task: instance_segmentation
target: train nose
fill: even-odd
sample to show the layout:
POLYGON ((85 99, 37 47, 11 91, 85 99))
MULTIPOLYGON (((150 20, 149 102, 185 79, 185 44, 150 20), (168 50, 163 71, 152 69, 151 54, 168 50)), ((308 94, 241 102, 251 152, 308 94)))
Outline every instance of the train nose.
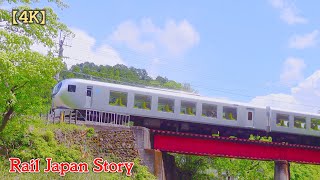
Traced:
POLYGON ((59 93, 55 95, 52 99, 52 104, 54 109, 66 109, 71 108, 65 104, 63 100, 63 98, 61 98, 61 93, 59 93))
POLYGON ((52 104, 54 109, 55 109, 61 106, 62 104, 61 103, 61 99, 60 101, 59 95, 56 94, 52 96, 52 104))
POLYGON ((52 98, 52 102, 53 108, 56 108, 58 104, 57 100, 56 95, 53 95, 52 98))
POLYGON ((62 87, 62 82, 59 82, 54 88, 52 94, 52 104, 54 109, 65 108, 67 108, 63 102, 61 96, 62 93, 63 95, 63 91, 61 87, 62 87))

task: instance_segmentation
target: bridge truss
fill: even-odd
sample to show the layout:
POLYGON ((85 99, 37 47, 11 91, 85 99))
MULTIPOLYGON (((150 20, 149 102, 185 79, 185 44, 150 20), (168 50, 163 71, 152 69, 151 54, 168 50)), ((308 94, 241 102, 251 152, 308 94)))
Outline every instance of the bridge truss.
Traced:
POLYGON ((284 161, 301 163, 312 164, 320 164, 320 147, 293 144, 261 141, 234 138, 230 138, 215 136, 186 133, 166 131, 156 130, 151 130, 153 138, 153 149, 167 152, 187 154, 197 155, 212 156, 236 158, 246 159, 261 160, 284 161))

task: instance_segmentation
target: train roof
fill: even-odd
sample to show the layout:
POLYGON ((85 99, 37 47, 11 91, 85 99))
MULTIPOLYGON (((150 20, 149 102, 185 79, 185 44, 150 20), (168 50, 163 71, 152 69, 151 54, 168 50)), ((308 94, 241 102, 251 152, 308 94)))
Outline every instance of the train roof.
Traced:
MULTIPOLYGON (((244 106, 255 108, 267 108, 264 106, 255 105, 248 103, 238 102, 219 98, 215 98, 203 96, 199 95, 199 94, 182 91, 177 90, 165 89, 140 85, 142 86, 135 86, 111 83, 92 80, 78 79, 73 78, 75 79, 66 79, 61 82, 73 82, 86 83, 94 85, 105 86, 119 88, 125 89, 129 91, 132 90, 136 91, 140 91, 157 94, 161 94, 166 96, 173 96, 191 99, 207 101, 214 101, 216 102, 230 104, 244 106)), ((307 112, 302 112, 285 109, 277 108, 272 108, 272 110, 275 110, 287 112, 301 114, 306 114, 314 116, 320 116, 320 114, 313 113, 307 112)))

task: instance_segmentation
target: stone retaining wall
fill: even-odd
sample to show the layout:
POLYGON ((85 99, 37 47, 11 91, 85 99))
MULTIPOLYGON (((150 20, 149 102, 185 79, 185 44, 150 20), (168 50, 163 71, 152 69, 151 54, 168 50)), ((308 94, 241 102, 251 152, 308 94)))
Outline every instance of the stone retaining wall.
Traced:
POLYGON ((122 161, 133 161, 134 159, 139 157, 138 150, 137 152, 135 141, 135 137, 132 130, 129 128, 110 127, 96 128, 94 126, 95 134, 91 137, 87 137, 87 132, 84 130, 79 130, 65 133, 58 129, 55 133, 55 138, 61 143, 65 144, 71 148, 73 145, 77 145, 81 147, 83 154, 90 151, 94 157, 116 157, 117 160, 122 161))

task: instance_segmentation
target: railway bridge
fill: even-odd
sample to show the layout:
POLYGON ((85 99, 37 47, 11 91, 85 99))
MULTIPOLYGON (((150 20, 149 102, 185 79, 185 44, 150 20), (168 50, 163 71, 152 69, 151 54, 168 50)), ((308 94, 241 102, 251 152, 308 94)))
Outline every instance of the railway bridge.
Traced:
POLYGON ((66 119, 64 114, 60 114, 59 121, 64 121, 68 123, 83 124, 90 125, 96 128, 103 129, 103 126, 115 125, 117 126, 129 128, 134 132, 138 151, 140 156, 143 160, 144 164, 148 166, 150 171, 154 173, 159 179, 177 179, 172 171, 174 166, 174 158, 166 153, 175 153, 195 155, 234 158, 258 160, 271 161, 275 162, 274 178, 279 180, 289 179, 290 174, 289 163, 292 162, 310 164, 320 164, 320 147, 283 143, 252 140, 245 139, 214 136, 197 134, 177 132, 157 130, 148 129, 143 127, 129 127, 130 122, 130 117, 122 117, 116 114, 110 114, 111 120, 107 122, 103 122, 98 119, 86 119, 82 121, 73 120, 71 114, 66 119))

